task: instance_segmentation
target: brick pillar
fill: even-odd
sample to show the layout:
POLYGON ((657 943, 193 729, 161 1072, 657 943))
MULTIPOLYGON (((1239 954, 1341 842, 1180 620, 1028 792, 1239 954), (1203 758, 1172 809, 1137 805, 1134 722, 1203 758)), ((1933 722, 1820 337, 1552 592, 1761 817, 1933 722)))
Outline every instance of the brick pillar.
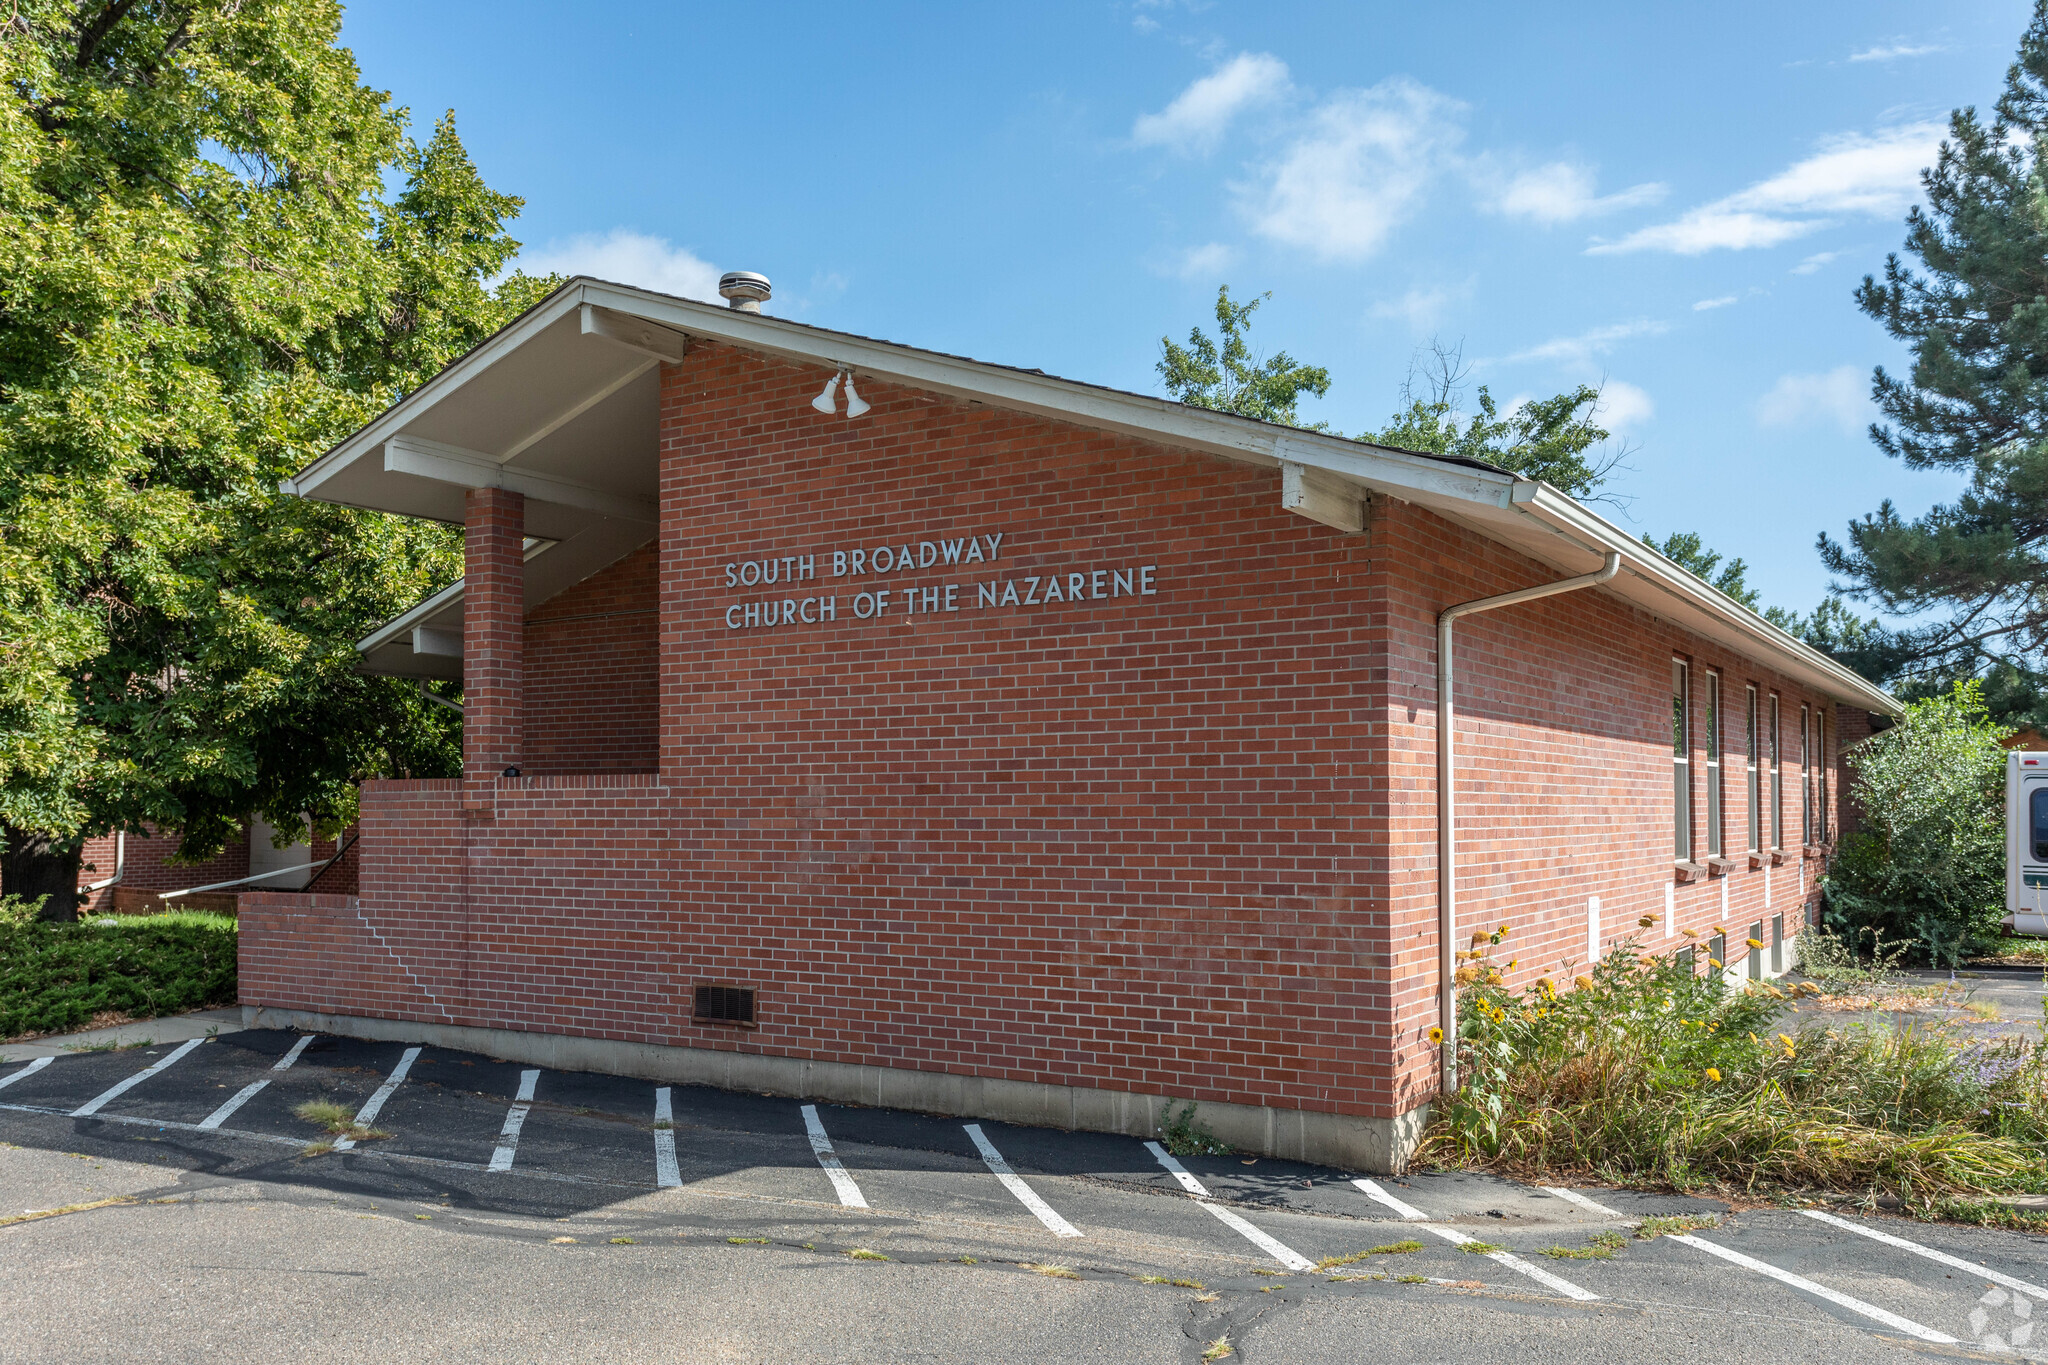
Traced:
POLYGON ((494 777, 522 762, 525 736, 523 636, 524 596, 523 572, 524 496, 501 488, 469 489, 465 501, 465 582, 463 657, 464 731, 464 775, 471 779, 494 777))

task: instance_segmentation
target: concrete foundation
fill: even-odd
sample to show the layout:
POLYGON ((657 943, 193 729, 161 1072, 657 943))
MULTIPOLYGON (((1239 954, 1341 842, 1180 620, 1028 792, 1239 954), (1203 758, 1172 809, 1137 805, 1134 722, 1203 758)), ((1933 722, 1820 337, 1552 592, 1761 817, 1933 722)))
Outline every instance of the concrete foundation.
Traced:
MULTIPOLYGON (((291 1029, 375 1040, 425 1044, 560 1070, 596 1072, 684 1084, 1067 1129, 1155 1138, 1172 1099, 1129 1092, 565 1035, 243 1005, 244 1026, 291 1029)), ((1206 1101, 1196 1106, 1195 1119, 1225 1144, 1264 1155, 1380 1174, 1401 1174, 1428 1120, 1428 1105, 1391 1119, 1206 1101)))

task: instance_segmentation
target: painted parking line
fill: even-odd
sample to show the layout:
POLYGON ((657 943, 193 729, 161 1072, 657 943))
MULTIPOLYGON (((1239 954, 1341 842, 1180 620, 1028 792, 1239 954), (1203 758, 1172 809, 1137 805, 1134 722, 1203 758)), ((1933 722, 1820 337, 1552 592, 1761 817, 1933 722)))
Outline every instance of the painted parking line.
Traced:
POLYGON ((531 1107, 540 1071, 536 1069, 522 1070, 518 1091, 501 1131, 498 1145, 488 1165, 488 1170, 495 1172, 509 1171, 512 1166, 521 1129, 531 1107))
POLYGON ((1352 1181, 1353 1185, 1369 1197, 1392 1210, 1404 1219, 1412 1221, 1427 1221, 1427 1215, 1397 1198, 1372 1180, 1360 1178, 1352 1181))
POLYGON ((681 1183, 672 1128, 673 1116, 671 1087, 657 1087, 655 1095, 655 1154, 657 1186, 664 1188, 679 1188, 681 1183))
POLYGON ((870 1207, 853 1179, 840 1162, 822 1125, 815 1106, 804 1105, 802 1112, 810 1142, 817 1159, 833 1184, 843 1206, 862 1208, 870 1207))
POLYGON ((1316 1264, 1257 1227, 1233 1211, 1215 1202, 1204 1185, 1157 1142, 1147 1141, 1145 1145, 1162 1167, 1169 1172, 1198 1205, 1291 1271, 1314 1271, 1316 1264))
MULTIPOLYGON (((218 1130, 226 1120, 269 1084, 268 1079, 251 1082, 196 1126, 200 1130, 218 1130)), ((281 1072, 289 1069, 316 1035, 305 1035, 300 1037, 290 1050, 272 1067, 273 1071, 281 1072)))
MULTIPOLYGON (((410 1069, 422 1050, 419 1046, 407 1048, 392 1073, 356 1114, 352 1126, 367 1127, 372 1124, 383 1106, 406 1078, 410 1069)), ((332 1150, 339 1152, 352 1149, 356 1144, 352 1138, 343 1135, 334 1142, 332 1150)))
POLYGON ((249 1083, 218 1108, 197 1124, 198 1130, 216 1130, 240 1108, 268 1085, 270 1081, 266 1079, 249 1083))
POLYGON ((71 1112, 72 1117, 94 1116, 106 1104, 153 1076, 169 1067, 207 1040, 201 1038, 189 1040, 159 1061, 119 1082, 91 1100, 71 1112))
POLYGON ((34 1074, 50 1064, 54 1059, 48 1055, 31 1060, 26 1066, 0 1079, 0 1089, 3 1089, 17 1081, 34 1074))
MULTIPOLYGON (((1572 1299, 1584 1302, 1596 1301, 1599 1296, 1504 1250, 1497 1249, 1482 1253, 1486 1258, 1572 1299)), ((1421 1228, 1453 1244, 1462 1246, 1480 1240, 1458 1230, 1437 1223, 1423 1223, 1421 1228)))
POLYGON ((1800 1210, 1804 1215, 1831 1226, 1837 1227, 1969 1273, 2036 1299, 2048 1301, 2048 1289, 2035 1285, 1891 1234, 1815 1210, 1800 1210))
POLYGON ((1624 1219, 1625 1215, 1594 1200, 1580 1192, 1561 1187, 1537 1186, 1543 1191, 1572 1203, 1591 1212, 1615 1219, 1624 1219))
POLYGON ((287 1052, 273 1067, 273 1071, 284 1071, 290 1069, 317 1035, 309 1034, 301 1036, 287 1052))
POLYGON ((1768 1277, 1924 1341, 1936 1344, 1958 1344, 1956 1338, 1933 1330, 1864 1301, 1836 1291, 1733 1250, 1688 1234, 1667 1234, 1666 1240, 1675 1241, 1768 1277))
POLYGON ((1084 1235, 1048 1205, 1021 1177, 1017 1176, 987 1138, 979 1124, 964 1124, 965 1130, 975 1144, 985 1164, 1004 1186, 1056 1236, 1080 1238, 1084 1235))

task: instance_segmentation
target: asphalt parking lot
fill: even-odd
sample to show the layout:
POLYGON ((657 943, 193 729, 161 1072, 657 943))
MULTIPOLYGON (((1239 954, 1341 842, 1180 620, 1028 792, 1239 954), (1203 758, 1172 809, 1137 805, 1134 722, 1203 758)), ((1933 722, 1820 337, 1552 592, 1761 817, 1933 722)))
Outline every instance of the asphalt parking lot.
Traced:
POLYGON ((1398 1180, 1268 1159, 1172 1156, 1144 1141, 544 1070, 426 1047, 252 1029, 217 1038, 0 1065, 0 1273, 15 1287, 0 1360, 267 1359, 317 1338, 323 1362, 433 1344, 442 1359, 616 1359, 655 1320, 634 1314, 635 1293, 658 1298, 663 1332, 638 1348, 654 1358, 771 1360, 1195 1359, 1222 1339, 1244 1360, 1389 1359, 1731 1359, 2048 1357, 2032 1317, 2048 1296, 2048 1239, 1811 1210, 1749 1210, 1680 1236, 1636 1237, 1642 1219, 1724 1212, 1713 1200, 1533 1187, 1471 1174, 1417 1174, 1398 1180), (327 1100, 385 1135, 322 1151, 330 1135, 293 1112, 306 1100, 327 1100), (391 1321, 390 1294, 442 1308, 408 1328, 391 1321), (313 1260, 282 1300, 275 1264, 313 1260), (349 1317, 381 1291, 388 1306, 366 1322, 349 1317))

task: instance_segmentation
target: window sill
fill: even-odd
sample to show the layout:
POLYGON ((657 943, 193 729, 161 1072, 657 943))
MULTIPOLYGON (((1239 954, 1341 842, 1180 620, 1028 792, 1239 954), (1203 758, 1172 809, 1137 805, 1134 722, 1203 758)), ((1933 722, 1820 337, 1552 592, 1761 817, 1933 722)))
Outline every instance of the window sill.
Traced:
POLYGON ((1750 870, 1759 870, 1765 865, 1766 855, 1761 852, 1753 851, 1747 854, 1747 859, 1750 870))
POLYGON ((1710 876, 1723 876, 1735 869, 1738 861, 1729 857, 1708 857, 1707 866, 1710 876))
POLYGON ((1676 881, 1683 883, 1689 883, 1695 881, 1705 872, 1705 868, 1700 864, 1684 860, 1674 860, 1674 873, 1676 881))
POLYGON ((1768 855, 1771 865, 1776 866, 1783 865, 1787 859, 1785 851, 1781 849, 1775 849, 1770 851, 1768 855))

